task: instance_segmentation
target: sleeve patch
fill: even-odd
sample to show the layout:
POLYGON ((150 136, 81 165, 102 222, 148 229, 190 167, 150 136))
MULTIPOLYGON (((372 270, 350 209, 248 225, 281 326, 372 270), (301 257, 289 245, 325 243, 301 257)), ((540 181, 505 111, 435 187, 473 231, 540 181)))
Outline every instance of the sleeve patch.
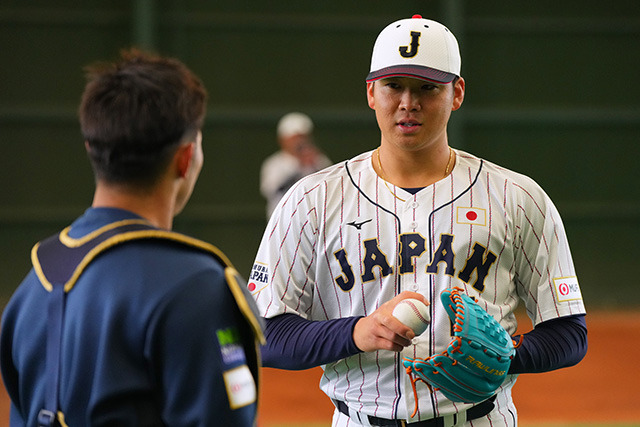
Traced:
POLYGON ((573 276, 569 277, 555 278, 554 281, 554 289, 555 289, 558 301, 563 302, 575 300, 581 300, 582 297, 577 278, 578 277, 573 276))
POLYGON ((216 333, 221 352, 223 365, 230 368, 242 364, 246 364, 246 359, 244 349, 241 344, 239 333, 236 328, 228 328, 226 329, 217 330, 216 333))
POLYGON ((260 263, 255 263, 252 268, 249 278, 247 286, 248 290, 253 294, 257 293, 264 289, 269 283, 269 269, 267 265, 260 263))
POLYGON ((255 402, 257 395, 256 387, 254 379, 247 365, 243 365, 232 370, 224 371, 223 376, 230 405, 230 408, 234 410, 246 406, 255 402))

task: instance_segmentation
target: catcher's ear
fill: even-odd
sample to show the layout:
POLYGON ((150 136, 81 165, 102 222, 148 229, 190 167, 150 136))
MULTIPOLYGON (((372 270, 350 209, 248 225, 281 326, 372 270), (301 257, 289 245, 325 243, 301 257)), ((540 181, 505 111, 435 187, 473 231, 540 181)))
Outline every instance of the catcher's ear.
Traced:
POLYGON ((193 158, 193 154, 195 150, 195 144, 193 141, 192 143, 184 144, 179 147, 176 153, 177 159, 176 158, 179 176, 182 178, 186 176, 190 166, 193 158))

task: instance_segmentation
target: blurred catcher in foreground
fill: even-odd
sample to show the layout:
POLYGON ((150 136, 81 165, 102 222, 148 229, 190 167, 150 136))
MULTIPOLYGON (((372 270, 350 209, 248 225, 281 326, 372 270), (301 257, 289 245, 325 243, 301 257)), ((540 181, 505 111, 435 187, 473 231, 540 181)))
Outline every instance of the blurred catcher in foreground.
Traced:
POLYGON ((92 206, 63 231, 37 244, 32 251, 33 268, 16 291, 3 314, 0 347, 2 376, 12 402, 10 426, 150 426, 223 425, 252 426, 256 422, 259 358, 257 344, 262 338, 261 326, 252 308, 253 301, 227 257, 212 245, 171 231, 174 216, 181 212, 190 197, 203 164, 202 131, 207 95, 201 80, 179 61, 129 50, 118 62, 91 67, 79 112, 86 149, 94 171, 96 186, 92 206))

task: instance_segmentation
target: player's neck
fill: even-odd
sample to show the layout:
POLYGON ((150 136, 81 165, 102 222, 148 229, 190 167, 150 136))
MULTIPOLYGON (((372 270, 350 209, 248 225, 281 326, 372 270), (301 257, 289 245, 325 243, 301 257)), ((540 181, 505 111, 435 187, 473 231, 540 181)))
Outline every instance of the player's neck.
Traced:
POLYGON ((147 220, 157 227, 165 229, 171 229, 174 215, 171 203, 169 198, 163 197, 161 192, 138 192, 119 186, 107 185, 99 183, 96 187, 92 207, 109 207, 127 210, 136 214, 147 220))
POLYGON ((430 151, 411 151, 385 150, 384 145, 375 150, 372 157, 372 164, 377 174, 386 181, 396 186, 404 188, 415 188, 428 186, 444 178, 450 174, 455 164, 456 158, 455 152, 447 145, 430 151))

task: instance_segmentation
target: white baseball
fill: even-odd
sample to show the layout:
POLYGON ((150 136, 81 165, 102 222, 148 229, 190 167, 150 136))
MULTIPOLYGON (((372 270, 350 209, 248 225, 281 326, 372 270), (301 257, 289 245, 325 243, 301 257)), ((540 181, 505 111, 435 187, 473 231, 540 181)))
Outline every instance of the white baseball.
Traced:
POLYGON ((392 313, 393 316, 412 329, 417 336, 423 333, 427 328, 430 322, 430 316, 428 306, 419 300, 410 298, 403 300, 397 304, 392 313))

